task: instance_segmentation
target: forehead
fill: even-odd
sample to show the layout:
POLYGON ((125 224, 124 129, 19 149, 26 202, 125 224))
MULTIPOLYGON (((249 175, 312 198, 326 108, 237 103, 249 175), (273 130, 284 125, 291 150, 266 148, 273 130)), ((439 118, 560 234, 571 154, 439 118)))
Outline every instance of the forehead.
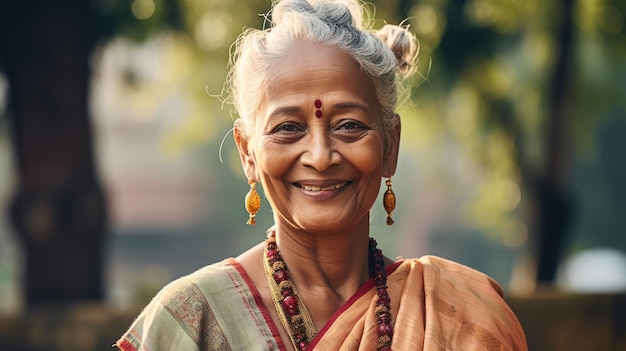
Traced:
POLYGON ((366 102, 372 106, 376 106, 376 96, 374 88, 369 78, 351 56, 343 50, 335 46, 320 44, 315 44, 304 41, 296 41, 289 48, 270 68, 266 82, 265 99, 267 103, 278 102, 284 99, 302 98, 313 101, 318 98, 340 99, 355 99, 366 102))

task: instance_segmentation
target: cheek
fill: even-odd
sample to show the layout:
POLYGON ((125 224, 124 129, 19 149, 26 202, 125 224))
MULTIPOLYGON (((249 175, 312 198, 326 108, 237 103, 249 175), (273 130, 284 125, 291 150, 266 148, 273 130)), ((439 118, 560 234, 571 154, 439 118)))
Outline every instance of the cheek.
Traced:
POLYGON ((287 171, 294 161, 293 148, 287 147, 265 146, 258 149, 258 156, 257 160, 260 172, 262 173, 262 177, 272 178, 277 177, 282 177, 287 171))
POLYGON ((288 152, 288 148, 283 148, 279 151, 274 148, 266 148, 257 151, 257 167, 265 196, 273 208, 280 207, 281 199, 285 199, 285 195, 288 187, 283 180, 293 163, 293 154, 288 152))
POLYGON ((371 143, 368 143, 359 147, 352 147, 348 146, 344 153, 344 157, 363 174, 372 175, 382 175, 383 159, 382 144, 375 142, 371 143))

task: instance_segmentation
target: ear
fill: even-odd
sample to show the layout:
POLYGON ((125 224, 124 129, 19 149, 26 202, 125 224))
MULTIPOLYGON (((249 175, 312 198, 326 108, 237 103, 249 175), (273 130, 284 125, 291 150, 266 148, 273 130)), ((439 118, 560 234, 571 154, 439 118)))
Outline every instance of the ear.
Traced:
POLYGON ((243 170, 248 180, 258 181, 256 169, 256 162, 254 157, 254 153, 251 151, 250 146, 249 139, 246 133, 246 129, 244 125, 245 122, 240 118, 234 121, 233 135, 239 152, 243 170))
POLYGON ((383 166, 383 177, 388 178, 395 174, 398 160, 400 140, 401 130, 401 124, 400 117, 397 113, 395 115, 393 123, 390 133, 389 133, 384 157, 383 166))

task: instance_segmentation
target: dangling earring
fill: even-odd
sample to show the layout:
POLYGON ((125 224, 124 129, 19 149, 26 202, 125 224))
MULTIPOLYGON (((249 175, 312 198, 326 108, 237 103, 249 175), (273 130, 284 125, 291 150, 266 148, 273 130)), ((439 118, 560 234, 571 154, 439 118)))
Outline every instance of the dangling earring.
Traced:
POLYGON ((393 183, 389 177, 386 181, 387 189, 384 194, 383 199, 383 204, 387 214, 386 224, 390 226, 395 223, 391 215, 392 211, 395 209, 396 203, 396 198, 394 193, 391 187, 393 183))
POLYGON ((249 180, 250 189, 245 198, 245 208, 249 214, 249 218, 247 222, 248 225, 256 225, 255 216, 258 211, 260 207, 260 198, 256 190, 256 182, 249 180))

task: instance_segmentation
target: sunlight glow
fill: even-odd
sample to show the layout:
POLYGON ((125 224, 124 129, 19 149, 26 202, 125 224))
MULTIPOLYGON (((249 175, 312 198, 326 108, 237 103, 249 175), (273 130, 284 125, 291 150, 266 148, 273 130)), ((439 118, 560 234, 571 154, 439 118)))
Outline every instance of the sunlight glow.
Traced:
POLYGON ((154 14, 156 6, 153 0, 134 0, 131 6, 132 15, 136 18, 140 20, 145 20, 149 18, 154 14))
POLYGON ((505 211, 509 211, 515 209, 519 204, 521 200, 521 191, 517 183, 511 180, 502 180, 496 187, 494 191, 494 195, 496 203, 505 211))
POLYGON ((438 17, 436 12, 433 7, 427 4, 417 4, 413 9, 413 14, 415 18, 413 29, 420 34, 426 34, 430 33, 436 29, 438 25, 438 17))
POLYGON ((578 253, 572 256, 563 263, 560 268, 557 280, 560 286, 570 291, 582 293, 603 293, 622 292, 626 291, 626 255, 622 252, 616 249, 610 248, 593 248, 578 253))
POLYGON ((229 14, 225 12, 206 12, 197 23, 195 29, 195 36, 198 46, 208 51, 212 51, 217 49, 224 44, 226 36, 228 32, 228 25, 231 21, 229 14))

